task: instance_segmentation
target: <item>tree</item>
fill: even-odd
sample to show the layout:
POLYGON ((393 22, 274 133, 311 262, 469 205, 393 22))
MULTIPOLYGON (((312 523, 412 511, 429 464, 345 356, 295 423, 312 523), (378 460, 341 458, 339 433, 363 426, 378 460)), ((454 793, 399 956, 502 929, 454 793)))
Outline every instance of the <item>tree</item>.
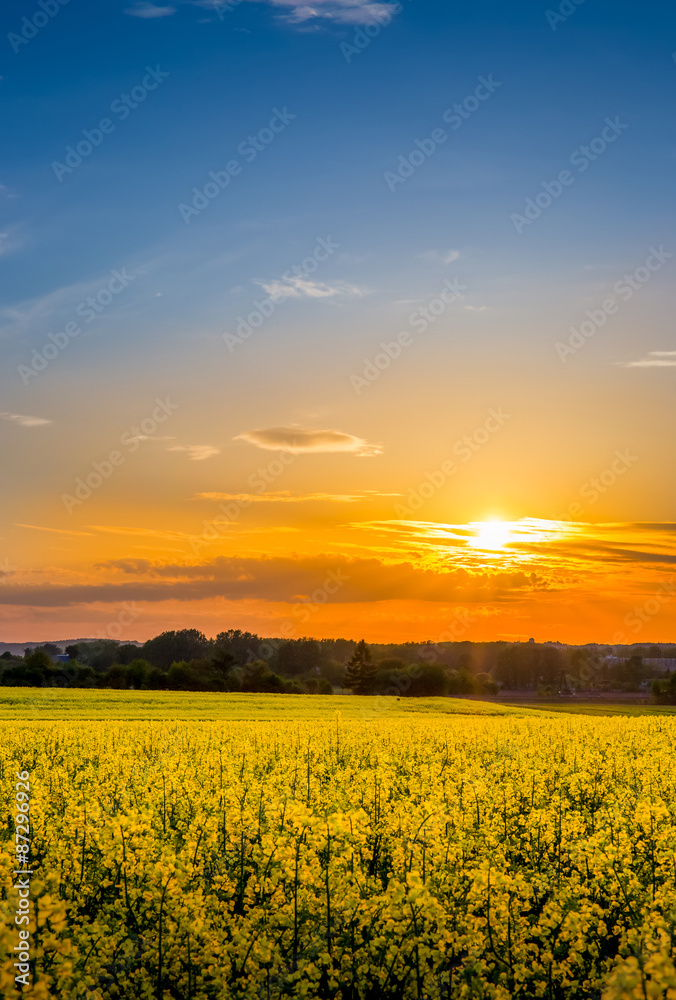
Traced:
POLYGON ((45 653, 50 657, 62 654, 62 649, 58 645, 48 642, 37 646, 33 650, 33 652, 37 652, 41 651, 45 653))
POLYGON ((138 653, 140 648, 136 643, 130 642, 119 643, 116 652, 116 662, 124 665, 128 665, 138 658, 138 653))
POLYGON ((575 689, 584 689, 595 688, 604 681, 604 666, 596 650, 588 647, 574 649, 570 655, 570 673, 568 679, 568 685, 575 689))
POLYGON ((129 686, 135 689, 140 689, 146 687, 146 680, 148 675, 153 668, 149 662, 141 658, 135 658, 126 666, 126 679, 129 686))
POLYGON ((306 678, 303 683, 306 692, 310 694, 333 694, 333 688, 330 682, 324 677, 321 676, 315 677, 306 678))
POLYGON ((287 640, 279 647, 275 660, 275 667, 282 674, 286 676, 297 676, 308 673, 320 665, 320 661, 323 657, 323 652, 318 642, 313 639, 303 637, 296 640, 287 640))
POLYGON ((473 651, 471 649, 461 652, 453 668, 462 673, 469 674, 473 674, 475 665, 473 651))
POLYGON ((117 663, 113 663, 106 672, 104 676, 99 681, 99 687, 118 689, 127 689, 127 679, 126 666, 117 663))
POLYGON ((652 693, 658 702, 669 704, 676 704, 676 672, 672 672, 666 679, 655 679, 652 683, 652 693))
POLYGON ((393 670, 403 672, 409 667, 409 663, 398 657, 388 657, 379 661, 376 666, 378 674, 382 674, 385 680, 393 670))
POLYGON ((364 639, 358 643, 352 656, 348 663, 345 679, 345 686, 352 690, 355 694, 369 694, 373 693, 376 671, 376 667, 373 662, 371 652, 364 639))
POLYGON ((42 649, 37 649, 25 657, 25 662, 28 667, 34 669, 38 669, 48 674, 52 671, 53 662, 49 654, 42 649))
POLYGON ((68 646, 66 652, 72 659, 76 659, 83 664, 91 666, 97 671, 103 672, 110 668, 114 663, 118 662, 118 654, 119 644, 116 640, 108 639, 101 639, 68 646))
POLYGON ((450 670, 446 672, 447 686, 447 693, 452 696, 459 695, 465 695, 474 693, 474 678, 472 674, 462 671, 450 670))
POLYGON ((339 687, 344 687, 345 673, 345 664, 332 659, 328 659, 322 663, 320 671, 321 677, 329 682, 332 686, 339 687))
POLYGON ((188 661, 206 656, 210 650, 210 642, 203 633, 195 629, 183 629, 178 631, 167 631, 147 641, 140 650, 143 658, 148 660, 152 665, 168 670, 173 663, 188 661))
POLYGON ((481 672, 474 675, 474 691, 479 694, 494 695, 498 693, 499 687, 496 681, 495 682, 489 673, 481 672))
POLYGON ((646 672, 644 663, 641 655, 633 654, 629 658, 617 665, 616 672, 617 679, 630 690, 635 690, 639 688, 641 682, 644 678, 646 672))
POLYGON ((189 663, 185 661, 177 661, 172 663, 168 671, 167 678, 167 685, 170 690, 198 690, 200 686, 199 681, 189 663))
MULTIPOLYGON (((373 685, 373 692, 382 695, 399 697, 408 694, 411 687, 411 665, 398 657, 388 657, 377 662, 373 685)), ((420 672, 419 666, 413 668, 413 673, 420 672)))
POLYGON ((83 688, 94 687, 97 679, 95 672, 91 666, 85 665, 80 665, 74 662, 74 674, 70 682, 69 686, 83 688))
POLYGON ((540 684, 556 684, 561 676, 563 667, 563 661, 559 650, 554 646, 526 643, 516 643, 503 648, 498 655, 494 676, 505 688, 533 688, 540 684))
POLYGON ((286 686, 283 678, 271 671, 269 666, 264 660, 254 660, 241 669, 241 691, 246 692, 276 693, 284 691, 286 686))
POLYGON ((15 661, 15 665, 5 668, 2 673, 1 683, 5 686, 17 686, 42 687, 50 674, 51 662, 44 652, 36 654, 31 654, 23 660, 19 659, 15 661), (49 662, 49 666, 43 661, 44 656, 49 662), (35 655, 36 659, 32 660, 35 655))
POLYGON ((445 695, 448 687, 448 680, 447 675, 442 664, 419 664, 415 669, 407 671, 411 676, 411 685, 408 694, 413 697, 436 697, 445 695))
POLYGON ((210 661, 212 672, 221 679, 225 679, 230 674, 231 670, 235 663, 235 659, 232 653, 222 646, 215 646, 210 661))
POLYGON ((258 649, 264 643, 259 635, 237 629, 230 629, 218 634, 214 640, 215 652, 229 653, 236 663, 243 664, 250 662, 252 658, 258 658, 258 649))

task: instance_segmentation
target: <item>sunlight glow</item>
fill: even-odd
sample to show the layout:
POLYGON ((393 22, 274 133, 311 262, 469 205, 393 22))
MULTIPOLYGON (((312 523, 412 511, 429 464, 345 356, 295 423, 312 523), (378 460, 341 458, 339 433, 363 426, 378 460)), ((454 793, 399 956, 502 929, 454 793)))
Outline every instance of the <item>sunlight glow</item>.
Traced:
POLYGON ((475 537, 471 540, 471 544, 478 548, 493 550, 501 549, 510 541, 511 537, 510 524, 497 520, 492 520, 485 522, 479 522, 473 525, 477 533, 475 537))

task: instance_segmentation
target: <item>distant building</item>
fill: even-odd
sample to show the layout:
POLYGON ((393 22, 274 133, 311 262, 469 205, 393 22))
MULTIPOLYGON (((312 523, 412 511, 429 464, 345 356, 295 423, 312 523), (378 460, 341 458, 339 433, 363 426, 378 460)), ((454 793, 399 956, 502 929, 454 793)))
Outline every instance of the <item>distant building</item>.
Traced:
MULTIPOLYGON (((644 666, 654 674, 667 674, 676 670, 676 658, 655 658, 643 657, 644 666)), ((628 659, 630 655, 633 655, 631 649, 628 649, 625 655, 608 655, 602 658, 602 662, 609 667, 614 667, 628 659)))
POLYGON ((672 673, 676 668, 676 658, 650 658, 646 657, 644 660, 645 665, 657 673, 672 673))

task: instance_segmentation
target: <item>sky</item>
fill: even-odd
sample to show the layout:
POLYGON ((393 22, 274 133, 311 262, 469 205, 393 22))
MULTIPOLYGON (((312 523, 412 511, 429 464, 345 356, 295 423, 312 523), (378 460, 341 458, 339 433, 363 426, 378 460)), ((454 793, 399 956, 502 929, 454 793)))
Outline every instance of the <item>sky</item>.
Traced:
POLYGON ((197 627, 210 636, 232 627, 269 635, 364 638, 371 641, 535 639, 572 642, 673 642, 676 611, 673 427, 676 341, 673 330, 676 13, 664 3, 642 5, 606 0, 463 4, 329 0, 176 0, 12 1, 4 5, 0 78, 4 138, 0 164, 0 423, 4 487, 0 501, 0 641, 11 642, 94 636, 141 640, 166 629, 197 627))

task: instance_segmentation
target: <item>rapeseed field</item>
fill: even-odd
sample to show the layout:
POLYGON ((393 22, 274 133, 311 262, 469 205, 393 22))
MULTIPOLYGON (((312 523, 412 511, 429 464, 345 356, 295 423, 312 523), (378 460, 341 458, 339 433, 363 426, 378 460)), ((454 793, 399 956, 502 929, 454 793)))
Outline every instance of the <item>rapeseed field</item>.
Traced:
MULTIPOLYGON (((17 774, 30 774, 31 997, 109 1000, 283 1000, 421 1000, 425 998, 676 998, 676 718, 595 718, 516 712, 495 716, 400 712, 349 716, 327 707, 320 717, 163 721, 73 720, 1 722, 0 767, 11 804, 17 774)), ((8 875, 3 900, 1 995, 13 996, 16 894, 8 875)), ((10 807, 1 827, 7 871, 13 866, 16 820, 10 807)))

